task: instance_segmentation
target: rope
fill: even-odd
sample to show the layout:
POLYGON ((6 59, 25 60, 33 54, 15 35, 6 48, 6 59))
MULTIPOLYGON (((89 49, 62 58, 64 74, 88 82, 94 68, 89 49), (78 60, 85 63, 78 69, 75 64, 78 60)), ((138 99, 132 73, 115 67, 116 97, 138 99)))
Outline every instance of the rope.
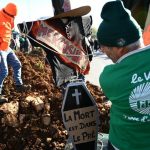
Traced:
MULTIPOLYGON (((26 34, 27 36, 31 30, 33 26, 33 22, 32 21, 32 25, 31 25, 29 30, 28 31, 28 27, 25 21, 23 23, 23 31, 22 32, 26 34)), ((21 33, 21 30, 20 30, 19 25, 18 27, 20 31, 21 33)))
MULTIPOLYGON (((28 30, 28 26, 27 26, 26 22, 23 22, 23 31, 21 31, 20 27, 18 26, 20 32, 23 32, 26 36, 35 42, 49 50, 57 54, 59 54, 70 57, 74 56, 75 57, 76 56, 81 57, 81 55, 77 55, 71 54, 73 55, 69 54, 60 53, 52 49, 51 49, 45 45, 35 39, 28 35, 30 32, 33 26, 33 21, 32 24, 28 30)), ((86 57, 92 56, 92 54, 85 54, 86 57)))

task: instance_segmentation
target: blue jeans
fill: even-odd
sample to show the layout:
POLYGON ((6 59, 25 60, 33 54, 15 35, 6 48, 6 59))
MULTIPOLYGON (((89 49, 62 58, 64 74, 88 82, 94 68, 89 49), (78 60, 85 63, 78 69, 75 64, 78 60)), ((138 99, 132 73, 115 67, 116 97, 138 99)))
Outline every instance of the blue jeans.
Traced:
POLYGON ((5 51, 0 50, 0 94, 2 94, 2 89, 4 80, 8 75, 8 65, 9 65, 13 68, 14 74, 14 78, 16 86, 17 85, 22 85, 23 83, 22 84, 21 73, 21 63, 14 52, 11 48, 7 48, 9 49, 5 51))

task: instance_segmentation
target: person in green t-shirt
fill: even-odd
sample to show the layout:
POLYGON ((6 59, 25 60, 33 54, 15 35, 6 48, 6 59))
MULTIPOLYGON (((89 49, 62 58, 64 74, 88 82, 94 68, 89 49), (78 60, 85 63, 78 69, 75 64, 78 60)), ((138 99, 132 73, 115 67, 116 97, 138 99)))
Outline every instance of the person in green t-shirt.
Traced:
POLYGON ((102 21, 99 26, 97 33, 97 37, 101 50, 115 63, 105 67, 99 78, 100 85, 104 93, 108 98, 112 104, 110 111, 110 119, 109 142, 109 149, 130 150, 150 150, 150 85, 150 46, 144 46, 143 41, 141 28, 135 20, 131 15, 130 11, 126 9, 121 1, 117 0, 118 1, 112 1, 105 4, 102 9, 101 15, 102 21))

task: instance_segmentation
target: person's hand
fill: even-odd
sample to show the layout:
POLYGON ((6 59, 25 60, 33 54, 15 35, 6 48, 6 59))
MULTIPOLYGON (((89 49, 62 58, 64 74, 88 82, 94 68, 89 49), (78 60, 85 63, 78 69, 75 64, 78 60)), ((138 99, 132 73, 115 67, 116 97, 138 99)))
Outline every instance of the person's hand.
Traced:
POLYGON ((91 63, 93 56, 91 53, 89 56, 89 60, 91 63))

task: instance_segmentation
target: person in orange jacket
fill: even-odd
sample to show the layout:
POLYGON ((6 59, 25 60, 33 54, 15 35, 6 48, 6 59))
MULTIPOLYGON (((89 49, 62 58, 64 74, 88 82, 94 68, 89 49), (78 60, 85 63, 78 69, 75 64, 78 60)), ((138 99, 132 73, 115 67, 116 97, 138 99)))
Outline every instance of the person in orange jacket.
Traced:
POLYGON ((30 87, 30 85, 23 85, 23 82, 21 76, 21 63, 15 54, 13 50, 9 47, 11 40, 11 34, 12 30, 14 27, 14 21, 15 17, 17 14, 17 6, 13 3, 8 3, 5 7, 0 10, 0 103, 2 102, 6 102, 7 100, 7 98, 2 95, 2 90, 4 79, 7 77, 8 73, 8 65, 12 66, 14 73, 14 78, 17 92, 18 91, 25 91, 29 89, 30 87))

